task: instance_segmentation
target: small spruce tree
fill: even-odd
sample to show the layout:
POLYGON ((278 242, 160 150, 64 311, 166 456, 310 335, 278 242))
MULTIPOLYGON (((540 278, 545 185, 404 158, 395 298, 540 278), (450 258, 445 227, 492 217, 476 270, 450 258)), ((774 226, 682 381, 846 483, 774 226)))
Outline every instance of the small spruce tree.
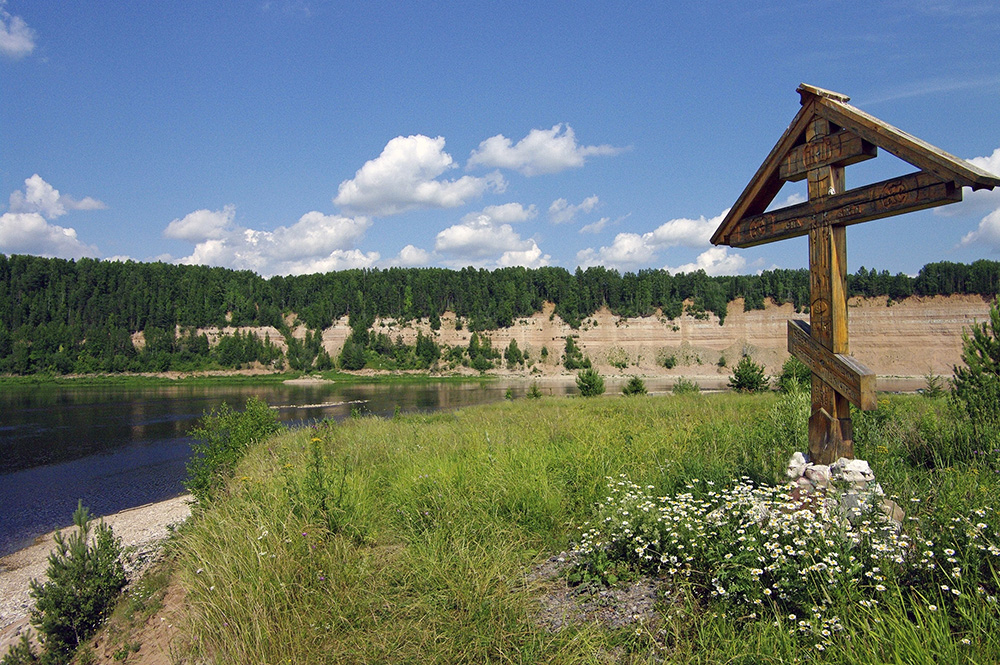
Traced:
POLYGON ((645 384, 641 378, 637 376, 632 376, 622 390, 622 394, 627 396, 640 395, 647 395, 647 390, 645 384))
POLYGON ((757 393, 767 390, 769 382, 765 374, 764 367, 756 362, 748 355, 744 355, 737 364, 728 384, 734 391, 748 393, 757 393))
POLYGON ((30 621, 40 633, 46 653, 46 659, 55 662, 67 662, 73 651, 96 631, 111 610, 116 599, 127 581, 121 557, 123 551, 120 541, 114 537, 111 528, 102 521, 97 526, 93 543, 88 543, 91 519, 88 509, 79 502, 73 517, 77 530, 67 538, 59 531, 55 537, 56 548, 49 554, 46 583, 31 580, 29 593, 36 603, 30 614, 30 621))
POLYGON ((596 369, 589 367, 580 371, 577 376, 576 382, 582 396, 587 397, 599 396, 605 392, 605 386, 604 381, 596 369))

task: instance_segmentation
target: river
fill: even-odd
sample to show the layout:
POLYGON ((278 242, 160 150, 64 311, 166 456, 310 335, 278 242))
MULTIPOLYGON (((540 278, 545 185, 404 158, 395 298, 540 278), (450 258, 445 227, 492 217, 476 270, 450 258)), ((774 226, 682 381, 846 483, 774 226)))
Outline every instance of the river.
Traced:
MULTIPOLYGON (((68 524, 79 499, 97 516, 177 496, 184 491, 185 465, 191 453, 189 431, 205 413, 225 402, 239 410, 251 395, 261 398, 273 408, 282 422, 291 426, 348 417, 352 411, 389 417, 398 409, 404 412, 443 410, 501 400, 509 387, 515 396, 522 397, 531 384, 527 381, 435 382, 348 384, 335 383, 216 386, 182 384, 150 387, 115 387, 17 386, 0 389, 0 557, 30 544, 37 536, 68 524)), ((571 383, 542 385, 545 394, 565 394, 576 391, 571 383)))

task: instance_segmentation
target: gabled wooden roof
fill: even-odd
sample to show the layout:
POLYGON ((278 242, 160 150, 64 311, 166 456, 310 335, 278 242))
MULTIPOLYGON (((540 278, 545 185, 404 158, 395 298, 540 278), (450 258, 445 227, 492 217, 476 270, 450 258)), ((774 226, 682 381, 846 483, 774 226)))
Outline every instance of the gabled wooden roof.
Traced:
MULTIPOLYGON (((920 169, 921 173, 908 177, 907 186, 924 187, 946 183, 948 200, 937 199, 923 207, 961 200, 961 188, 990 189, 1000 185, 1000 178, 984 171, 848 104, 850 98, 845 95, 801 83, 797 90, 801 97, 801 108, 711 238, 712 243, 743 247, 775 240, 778 236, 760 237, 758 233, 747 231, 746 225, 774 224, 774 220, 760 218, 776 196, 786 180, 798 180, 804 176, 801 153, 796 157, 795 149, 804 144, 807 126, 817 117, 823 118, 845 131, 834 138, 840 143, 852 142, 851 148, 843 150, 846 156, 832 163, 842 166, 876 156, 876 148, 881 148, 920 169), (788 168, 797 158, 799 169, 788 168)), ((793 230, 784 229, 779 237, 791 237, 808 233, 808 224, 800 224, 802 219, 818 214, 821 206, 816 200, 781 209, 787 226, 795 226, 793 230)), ((845 210, 852 193, 857 200, 865 187, 839 194, 845 210)), ((876 217, 870 215, 862 219, 846 219, 841 211, 837 218, 840 223, 854 223, 876 217)), ((881 216, 920 209, 921 205, 909 205, 903 209, 887 212, 881 216)), ((904 179, 880 183, 898 188, 904 179)))

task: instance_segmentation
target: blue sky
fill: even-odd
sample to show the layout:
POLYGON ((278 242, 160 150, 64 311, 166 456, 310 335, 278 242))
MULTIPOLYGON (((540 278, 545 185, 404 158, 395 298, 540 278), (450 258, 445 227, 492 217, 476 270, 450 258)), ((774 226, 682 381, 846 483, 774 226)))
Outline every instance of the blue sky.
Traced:
MULTIPOLYGON (((605 266, 624 271, 651 268, 729 274, 806 266, 806 241, 797 239, 746 250, 712 247, 707 240, 797 111, 800 81, 850 95, 852 105, 994 173, 1000 172, 1000 12, 994 0, 831 2, 339 2, 316 0, 249 0, 244 2, 0 0, 0 253, 210 264, 275 276, 359 267, 418 266, 605 266)), ((968 192, 961 204, 853 226, 848 230, 848 270, 863 266, 915 274, 928 261, 1000 258, 1000 188, 993 192, 968 192)), ((879 158, 846 169, 849 188, 915 170, 881 150, 879 158)), ((803 200, 804 184, 788 183, 776 202, 803 200)))

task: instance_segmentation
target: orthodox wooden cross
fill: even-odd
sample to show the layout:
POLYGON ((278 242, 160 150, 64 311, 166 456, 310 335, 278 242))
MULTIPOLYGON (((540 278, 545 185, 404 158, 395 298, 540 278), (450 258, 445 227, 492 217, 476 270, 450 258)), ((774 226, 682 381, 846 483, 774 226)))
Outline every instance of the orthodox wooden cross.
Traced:
POLYGON ((814 464, 830 464, 840 457, 853 458, 853 440, 850 410, 851 403, 866 411, 876 409, 875 374, 849 355, 846 276, 846 226, 884 217, 962 201, 962 187, 994 189, 1000 179, 849 105, 845 95, 803 84, 798 87, 802 107, 714 234, 711 242, 742 248, 809 234, 810 321, 788 321, 788 350, 812 370, 812 404, 809 425, 809 457, 814 464), (844 169, 848 165, 876 157, 879 147, 918 168, 918 172, 846 191, 844 169), (786 181, 797 181, 808 179, 808 202, 770 211, 765 211, 786 181))

